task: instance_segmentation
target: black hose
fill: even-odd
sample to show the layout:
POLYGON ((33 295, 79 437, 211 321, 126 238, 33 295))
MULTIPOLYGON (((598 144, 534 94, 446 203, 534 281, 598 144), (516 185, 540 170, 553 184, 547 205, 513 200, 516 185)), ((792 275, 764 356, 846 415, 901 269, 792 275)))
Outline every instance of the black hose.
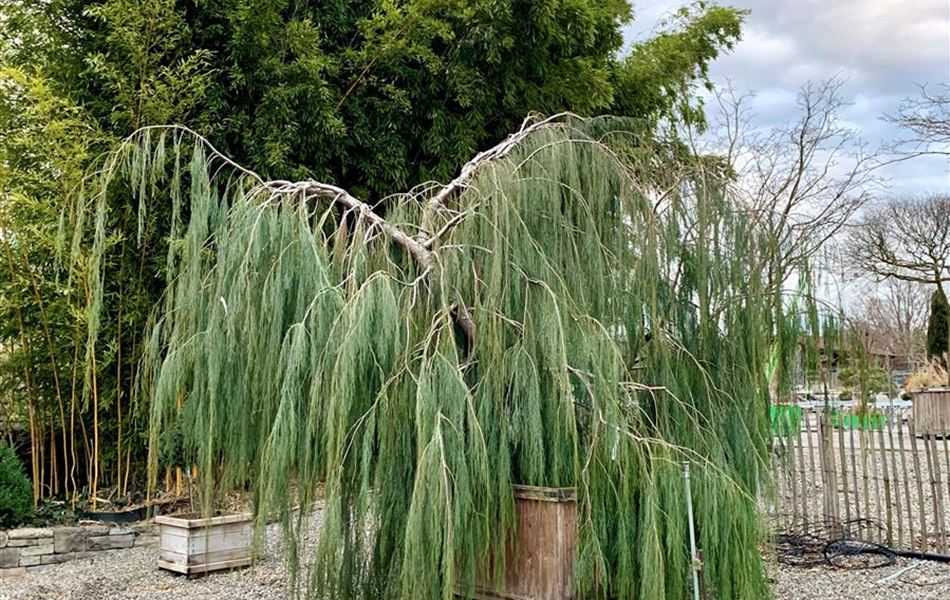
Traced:
POLYGON ((779 562, 786 565, 805 568, 823 565, 839 569, 869 569, 894 565, 898 557, 913 558, 950 564, 950 555, 912 550, 896 549, 865 538, 884 539, 885 528, 875 521, 861 518, 838 523, 822 522, 800 524, 802 529, 779 533, 775 539, 779 562), (837 532, 833 536, 828 532, 837 532))
POLYGON ((899 550, 893 549, 892 552, 897 556, 908 558, 916 558, 921 560, 925 560, 946 563, 950 563, 950 555, 935 553, 910 550, 899 550))

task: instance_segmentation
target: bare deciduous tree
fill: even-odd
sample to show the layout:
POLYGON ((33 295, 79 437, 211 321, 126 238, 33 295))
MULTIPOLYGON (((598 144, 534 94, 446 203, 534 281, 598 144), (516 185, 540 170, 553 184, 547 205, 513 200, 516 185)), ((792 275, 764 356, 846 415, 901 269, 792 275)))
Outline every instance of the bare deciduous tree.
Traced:
POLYGON ((763 132, 752 127, 754 115, 750 105, 754 95, 737 93, 732 86, 726 85, 715 95, 717 115, 712 117, 714 145, 736 172, 734 191, 736 197, 755 217, 755 222, 768 232, 779 250, 772 273, 768 274, 771 285, 782 286, 796 268, 812 257, 840 232, 881 184, 875 171, 878 165, 878 153, 869 151, 853 129, 843 123, 839 113, 845 104, 840 94, 844 80, 833 78, 819 82, 808 82, 799 91, 797 97, 798 116, 785 124, 763 132))
MULTIPOLYGON (((730 85, 723 86, 715 95, 715 114, 711 116, 711 135, 706 137, 704 149, 695 141, 693 151, 721 154, 736 173, 732 191, 737 203, 752 214, 752 224, 762 229, 774 246, 774 259, 763 275, 770 290, 781 290, 794 281, 795 275, 835 238, 867 202, 881 182, 875 171, 880 163, 877 152, 870 152, 854 130, 841 119, 843 79, 834 78, 819 82, 808 82, 799 90, 796 101, 798 112, 794 119, 768 130, 754 129, 753 95, 739 93, 730 85)), ((781 375, 778 368, 772 374, 770 385, 772 400, 776 402, 781 375)), ((774 307, 777 319, 782 309, 780 301, 774 307)))
POLYGON ((905 99, 899 107, 896 113, 884 114, 884 120, 898 126, 906 132, 905 136, 894 143, 892 149, 898 156, 897 161, 924 155, 941 155, 950 156, 950 83, 931 86, 920 86, 920 96, 905 99))
POLYGON ((856 267, 868 273, 877 280, 891 279, 935 285, 945 291, 944 286, 950 279, 950 195, 935 195, 891 198, 869 210, 859 225, 852 229, 848 238, 848 249, 856 267))
POLYGON ((926 355, 925 342, 930 300, 930 290, 921 283, 888 278, 883 282, 867 286, 852 311, 851 318, 858 327, 865 332, 870 348, 894 357, 897 367, 916 368, 924 362, 926 355))

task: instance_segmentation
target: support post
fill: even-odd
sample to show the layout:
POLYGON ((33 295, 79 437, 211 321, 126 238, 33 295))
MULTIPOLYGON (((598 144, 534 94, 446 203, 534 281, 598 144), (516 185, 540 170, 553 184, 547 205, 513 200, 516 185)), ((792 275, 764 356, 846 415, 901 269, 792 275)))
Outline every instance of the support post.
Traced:
POLYGON ((691 566, 694 600, 700 600, 700 592, 699 571, 701 568, 701 560, 696 547, 695 527, 691 494, 690 464, 687 460, 683 462, 688 522, 691 554, 691 566))

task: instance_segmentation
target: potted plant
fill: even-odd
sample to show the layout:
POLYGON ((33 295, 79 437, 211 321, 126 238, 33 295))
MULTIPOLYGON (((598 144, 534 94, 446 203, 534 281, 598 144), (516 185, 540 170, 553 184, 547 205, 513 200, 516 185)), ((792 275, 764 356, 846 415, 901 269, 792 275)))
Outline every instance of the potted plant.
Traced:
POLYGON ((506 548, 506 571, 501 578, 489 570, 481 574, 477 582, 474 597, 478 600, 522 599, 529 600, 568 600, 574 597, 573 575, 577 537, 577 506, 575 489, 514 485, 514 494, 516 513, 516 525, 506 548))
POLYGON ((912 411, 917 435, 940 435, 945 436, 950 434, 950 388, 948 370, 939 359, 934 359, 910 376, 905 383, 905 389, 912 395, 912 411))
POLYGON ((160 462, 167 468, 183 472, 187 475, 190 512, 157 516, 154 521, 158 527, 159 537, 159 550, 158 567, 187 575, 196 575, 218 570, 239 568, 251 564, 252 513, 248 512, 236 513, 216 512, 211 515, 194 512, 192 471, 185 456, 183 437, 180 420, 162 436, 160 443, 160 462))

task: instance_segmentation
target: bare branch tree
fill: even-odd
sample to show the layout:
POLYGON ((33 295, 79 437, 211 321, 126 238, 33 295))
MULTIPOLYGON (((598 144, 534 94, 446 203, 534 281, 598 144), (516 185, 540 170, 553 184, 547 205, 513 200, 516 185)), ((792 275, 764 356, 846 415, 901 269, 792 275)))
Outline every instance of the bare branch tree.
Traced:
POLYGON ((921 85, 919 97, 905 98, 895 114, 884 114, 884 120, 898 126, 906 132, 906 136, 898 140, 892 145, 891 150, 898 155, 897 161, 923 155, 939 155, 950 156, 950 84, 940 84, 931 86, 921 85))
MULTIPOLYGON (((808 265, 821 250, 827 247, 868 201, 881 182, 875 171, 880 163, 877 152, 869 152, 854 130, 841 120, 843 79, 833 78, 819 82, 809 82, 799 90, 796 101, 798 115, 786 123, 768 130, 754 129, 751 94, 737 93, 731 85, 722 86, 716 93, 710 131, 701 144, 693 134, 689 137, 697 154, 712 153, 724 156, 735 173, 731 192, 739 206, 751 215, 752 225, 761 229, 774 246, 774 258, 763 273, 768 289, 774 291, 785 290, 798 271, 808 265)), ((770 396, 776 402, 781 376, 777 367, 771 375, 770 396)), ((777 321, 783 308, 780 301, 774 307, 777 321)))
POLYGON ((716 94, 716 114, 712 118, 713 145, 732 164, 736 177, 733 192, 740 203, 754 215, 754 222, 768 232, 779 252, 768 281, 771 285, 781 287, 793 271, 812 257, 838 234, 880 186, 882 180, 875 174, 879 163, 877 152, 869 152, 854 130, 842 123, 840 112, 845 104, 841 97, 842 79, 833 78, 819 82, 809 82, 800 89, 797 98, 798 116, 790 122, 766 131, 751 128, 754 115, 749 105, 753 99, 752 94, 740 94, 730 85, 723 86, 716 94))
POLYGON ((892 198, 871 209, 859 225, 852 230, 848 238, 848 249, 856 267, 868 273, 877 280, 892 279, 935 285, 943 290, 946 282, 950 281, 950 195, 928 195, 930 196, 892 198))
POLYGON ((926 361, 926 333, 930 302, 930 291, 924 284, 896 279, 888 279, 883 282, 866 286, 859 301, 851 311, 850 319, 866 334, 870 349, 893 356, 897 364, 908 369, 917 368, 926 361))

